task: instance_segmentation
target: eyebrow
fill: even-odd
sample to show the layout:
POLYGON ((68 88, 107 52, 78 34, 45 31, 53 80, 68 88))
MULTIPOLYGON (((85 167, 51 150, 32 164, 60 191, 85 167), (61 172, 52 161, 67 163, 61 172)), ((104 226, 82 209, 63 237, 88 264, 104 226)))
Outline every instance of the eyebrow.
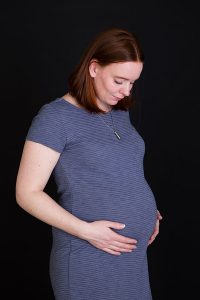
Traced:
MULTIPOLYGON (((128 81, 130 80, 124 77, 118 76, 114 76, 119 79, 123 79, 128 81)), ((130 82, 132 82, 136 81, 134 80, 132 81, 130 82)))

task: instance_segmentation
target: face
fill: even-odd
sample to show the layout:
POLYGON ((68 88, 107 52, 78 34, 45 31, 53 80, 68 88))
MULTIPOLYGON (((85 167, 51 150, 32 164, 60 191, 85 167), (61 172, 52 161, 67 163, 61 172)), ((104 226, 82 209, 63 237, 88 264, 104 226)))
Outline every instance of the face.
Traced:
POLYGON ((92 61, 90 65, 89 72, 90 72, 90 76, 94 79, 94 83, 97 95, 97 104, 101 109, 105 111, 109 111, 113 105, 115 105, 126 96, 129 96, 134 83, 140 76, 143 66, 143 62, 127 62, 113 63, 108 65, 104 67, 100 66, 96 61, 92 61))

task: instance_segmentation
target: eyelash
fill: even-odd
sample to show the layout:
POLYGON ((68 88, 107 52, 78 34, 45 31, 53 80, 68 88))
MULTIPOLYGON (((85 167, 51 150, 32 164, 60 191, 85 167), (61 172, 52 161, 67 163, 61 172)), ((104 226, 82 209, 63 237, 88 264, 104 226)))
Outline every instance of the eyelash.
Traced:
POLYGON ((113 81, 117 84, 122 84, 122 82, 119 82, 115 80, 113 81))
MULTIPOLYGON (((115 83, 121 85, 119 84, 123 84, 123 82, 119 82, 115 80, 114 81, 115 83)), ((133 86, 133 83, 130 84, 133 86)))

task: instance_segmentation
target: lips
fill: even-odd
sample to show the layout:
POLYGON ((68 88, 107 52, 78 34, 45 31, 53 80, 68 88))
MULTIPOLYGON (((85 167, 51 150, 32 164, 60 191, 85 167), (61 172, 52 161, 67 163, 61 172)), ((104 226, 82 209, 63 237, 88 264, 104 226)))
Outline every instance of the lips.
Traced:
POLYGON ((120 97, 112 96, 116 99, 115 100, 119 101, 123 99, 124 98, 118 98, 120 97))

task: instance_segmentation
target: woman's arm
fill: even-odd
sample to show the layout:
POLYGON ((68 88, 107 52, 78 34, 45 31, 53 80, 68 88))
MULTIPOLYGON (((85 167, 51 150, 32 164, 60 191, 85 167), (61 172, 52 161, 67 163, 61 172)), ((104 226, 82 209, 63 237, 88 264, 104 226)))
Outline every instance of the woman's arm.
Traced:
POLYGON ((17 176, 16 187, 16 200, 20 207, 35 217, 48 224, 56 227, 78 237, 83 238, 82 232, 88 223, 76 217, 64 209, 44 191, 44 189, 55 166, 59 158, 60 154, 52 149, 41 144, 30 141, 26 141, 24 147, 20 164, 17 176))
POLYGON ((125 227, 121 223, 104 220, 96 221, 89 223, 79 219, 64 209, 54 200, 50 196, 43 191, 53 170, 59 158, 60 154, 52 149, 41 144, 30 141, 26 141, 24 147, 18 173, 16 184, 16 199, 18 204, 26 211, 35 217, 46 223, 78 237, 86 240, 96 247, 112 254, 118 255, 122 252, 131 252, 135 247, 136 240, 128 237, 123 236, 113 231, 111 228, 122 229, 125 227))

